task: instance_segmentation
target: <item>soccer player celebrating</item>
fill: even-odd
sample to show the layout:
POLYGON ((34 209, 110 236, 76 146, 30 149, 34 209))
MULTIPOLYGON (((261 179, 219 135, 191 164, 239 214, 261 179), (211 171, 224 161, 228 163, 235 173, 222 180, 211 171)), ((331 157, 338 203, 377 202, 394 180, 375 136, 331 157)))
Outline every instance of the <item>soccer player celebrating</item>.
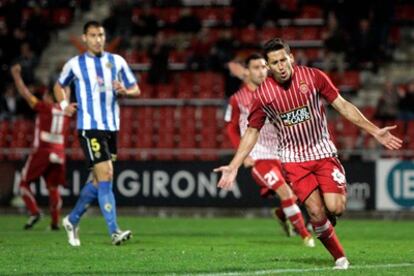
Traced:
POLYGON ((35 127, 35 132, 33 146, 33 150, 25 164, 22 173, 22 178, 20 184, 20 191, 24 202, 30 214, 30 216, 23 229, 31 229, 41 218, 41 214, 35 198, 29 186, 30 182, 37 180, 40 176, 44 178, 49 194, 49 206, 51 218, 51 224, 50 226, 52 230, 59 230, 59 219, 62 202, 59 190, 59 185, 65 184, 65 155, 64 148, 65 138, 69 125, 69 117, 65 115, 59 104, 56 103, 52 91, 48 91, 42 95, 44 99, 40 100, 31 93, 23 81, 21 74, 21 66, 17 64, 12 66, 11 73, 19 94, 24 98, 31 108, 37 112, 35 127))
MULTIPOLYGON (((261 131, 256 144, 250 153, 243 162, 245 167, 252 167, 252 175, 254 180, 261 188, 261 196, 265 197, 272 194, 276 193, 279 197, 281 201, 282 212, 276 212, 276 215, 282 223, 287 234, 290 234, 287 225, 287 218, 291 223, 297 232, 302 238, 306 246, 310 247, 314 247, 315 243, 311 235, 306 228, 300 209, 296 204, 296 197, 285 181, 281 171, 281 164, 277 154, 277 138, 274 127, 267 119, 261 131)), ((266 79, 268 70, 265 59, 259 54, 252 54, 246 60, 247 69, 243 87, 234 94, 230 99, 225 118, 228 123, 226 127, 228 135, 234 147, 237 148, 240 142, 240 136, 243 135, 247 128, 249 111, 252 106, 257 87, 266 79)))
POLYGON ((380 143, 390 150, 399 149, 403 142, 389 132, 397 126, 391 126, 379 128, 362 115, 358 109, 340 95, 338 90, 324 73, 317 69, 303 66, 294 66, 294 58, 288 45, 281 38, 275 38, 264 44, 264 54, 272 75, 265 80, 259 87, 248 118, 249 125, 241 140, 237 151, 229 165, 216 168, 215 172, 222 172, 222 176, 217 186, 226 189, 232 188, 238 169, 249 154, 259 137, 259 132, 265 125, 266 120, 270 120, 274 125, 283 168, 294 192, 305 205, 309 214, 315 233, 334 259, 335 263, 334 269, 345 269, 349 268, 349 262, 334 230, 333 226, 326 216, 330 214, 338 216, 345 210, 346 200, 346 184, 345 173, 341 164, 337 158, 337 151, 330 138, 322 98, 332 105, 340 114, 371 135, 380 143))
POLYGON ((116 208, 114 195, 112 190, 113 166, 112 161, 116 159, 116 141, 120 123, 119 114, 118 95, 138 95, 140 91, 135 78, 127 63, 121 56, 104 51, 105 39, 105 30, 99 22, 89 21, 84 26, 82 39, 87 48, 86 52, 72 58, 66 63, 54 88, 57 98, 66 112, 72 113, 76 110, 69 105, 62 88, 68 86, 73 80, 76 88, 77 108, 77 125, 81 146, 88 161, 92 176, 82 189, 79 199, 70 214, 63 219, 63 224, 68 235, 68 243, 73 246, 81 246, 78 234, 78 225, 81 217, 92 202, 98 199, 99 205, 108 227, 108 231, 114 245, 119 245, 131 237, 131 231, 121 231, 117 223, 116 208))

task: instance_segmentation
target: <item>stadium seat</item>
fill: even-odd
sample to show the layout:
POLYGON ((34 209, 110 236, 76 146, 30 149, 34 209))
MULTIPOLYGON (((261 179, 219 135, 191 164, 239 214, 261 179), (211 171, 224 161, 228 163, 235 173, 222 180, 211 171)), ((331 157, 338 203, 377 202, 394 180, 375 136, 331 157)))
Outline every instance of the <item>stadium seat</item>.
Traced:
POLYGON ((321 30, 319 27, 311 26, 304 26, 306 27, 302 27, 300 31, 300 40, 320 40, 321 38, 321 30))
POLYGON ((175 88, 174 84, 160 84, 155 86, 155 93, 156 97, 161 98, 174 98, 175 96, 175 88))
POLYGON ((300 13, 297 17, 298 18, 314 19, 319 18, 323 18, 323 11, 320 6, 316 5, 303 5, 300 13))
POLYGON ((60 27, 64 27, 68 26, 71 22, 73 13, 72 12, 69 8, 57 8, 52 11, 52 20, 53 24, 60 27))
POLYGON ((277 28, 273 27, 263 27, 261 31, 259 32, 258 37, 260 41, 261 42, 263 43, 271 39, 280 35, 279 31, 277 28))
POLYGON ((296 27, 289 26, 285 26, 280 29, 281 33, 281 36, 287 41, 295 40, 299 38, 297 36, 298 28, 296 27))

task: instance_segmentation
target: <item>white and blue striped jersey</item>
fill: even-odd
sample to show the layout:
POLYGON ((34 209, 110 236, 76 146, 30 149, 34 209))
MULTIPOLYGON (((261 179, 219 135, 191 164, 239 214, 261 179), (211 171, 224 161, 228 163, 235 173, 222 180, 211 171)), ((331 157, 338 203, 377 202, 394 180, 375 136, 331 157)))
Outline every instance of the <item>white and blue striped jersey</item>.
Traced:
POLYGON ((73 80, 75 84, 77 104, 77 129, 82 130, 104 130, 115 131, 119 130, 120 123, 119 108, 116 91, 113 89, 112 82, 116 80, 120 81, 128 89, 137 83, 135 77, 124 58, 118 55, 105 52, 100 57, 94 56, 87 52, 83 54, 72 58, 65 64, 58 80, 62 87, 67 87, 73 80))

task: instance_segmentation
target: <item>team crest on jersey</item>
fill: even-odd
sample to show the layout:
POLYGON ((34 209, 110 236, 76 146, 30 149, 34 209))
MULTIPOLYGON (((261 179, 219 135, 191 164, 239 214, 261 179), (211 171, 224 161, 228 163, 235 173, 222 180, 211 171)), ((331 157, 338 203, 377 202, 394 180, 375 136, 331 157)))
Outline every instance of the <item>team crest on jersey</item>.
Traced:
POLYGON ((105 66, 110 69, 113 67, 115 66, 111 63, 109 62, 107 62, 105 66))
POLYGON ((99 159, 101 157, 101 153, 99 151, 94 153, 95 158, 99 159))
POLYGON ((309 86, 308 85, 305 81, 301 80, 299 83, 299 91, 304 94, 306 94, 310 92, 309 86))
POLYGON ((345 175, 337 168, 335 168, 332 173, 331 175, 332 175, 334 181, 341 185, 344 185, 346 181, 345 175))
POLYGON ((281 113, 280 116, 284 125, 287 126, 292 126, 306 121, 311 119, 311 115, 308 106, 303 106, 287 112, 285 113, 281 113))

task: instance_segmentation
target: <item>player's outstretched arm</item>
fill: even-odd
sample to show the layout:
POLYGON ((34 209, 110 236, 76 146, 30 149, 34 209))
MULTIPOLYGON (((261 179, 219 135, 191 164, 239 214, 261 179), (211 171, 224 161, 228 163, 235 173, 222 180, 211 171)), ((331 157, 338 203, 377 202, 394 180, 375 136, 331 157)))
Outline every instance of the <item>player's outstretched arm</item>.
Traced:
POLYGON ((13 78, 14 82, 19 93, 26 101, 32 109, 35 106, 38 101, 38 100, 30 91, 27 87, 21 75, 21 68, 20 64, 16 64, 11 67, 11 74, 13 78))
POLYGON ((340 114, 353 123, 359 127, 363 129, 372 135, 376 140, 387 148, 387 149, 394 150, 401 148, 402 144, 402 140, 395 136, 391 134, 390 130, 394 129, 398 126, 388 126, 383 128, 379 128, 370 121, 360 112, 358 108, 343 98, 339 95, 332 103, 332 105, 340 114))
POLYGON ((249 127, 246 131, 242 138, 236 153, 229 165, 225 166, 222 166, 218 168, 214 169, 214 172, 221 172, 222 175, 217 186, 224 189, 231 189, 234 184, 237 174, 238 169, 249 154, 253 148, 256 143, 259 136, 259 130, 249 127))

